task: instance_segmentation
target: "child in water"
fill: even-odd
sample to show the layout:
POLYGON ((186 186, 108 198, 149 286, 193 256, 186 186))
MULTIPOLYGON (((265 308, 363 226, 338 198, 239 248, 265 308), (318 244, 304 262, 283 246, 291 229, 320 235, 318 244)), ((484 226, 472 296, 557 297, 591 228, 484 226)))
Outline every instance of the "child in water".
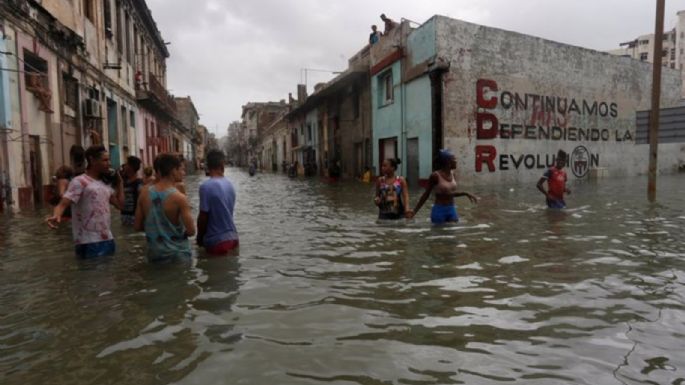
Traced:
POLYGON ((451 171, 456 169, 456 158, 449 150, 443 149, 438 153, 437 163, 440 168, 432 173, 429 179, 429 183, 411 215, 413 217, 421 208, 430 195, 433 190, 435 198, 431 213, 431 222, 434 224, 443 224, 449 222, 459 222, 459 217, 456 209, 454 197, 467 196, 472 203, 478 203, 478 198, 470 193, 457 191, 457 185, 456 178, 451 171))
POLYGON ((556 159, 555 165, 547 170, 539 180, 537 184, 537 189, 545 195, 548 208, 559 209, 563 209, 567 207, 564 200, 564 193, 570 194, 572 192, 566 187, 567 177, 566 173, 563 169, 567 160, 567 155, 565 151, 559 149, 556 159), (547 191, 545 191, 543 185, 547 181, 547 191))
POLYGON ((378 179, 376 183, 376 193, 374 201, 379 208, 379 219, 384 220, 395 220, 407 217, 408 218, 414 213, 410 210, 406 210, 406 206, 409 202, 409 195, 406 181, 403 177, 395 175, 397 167, 400 163, 400 159, 387 159, 383 161, 381 169, 382 174, 378 179))

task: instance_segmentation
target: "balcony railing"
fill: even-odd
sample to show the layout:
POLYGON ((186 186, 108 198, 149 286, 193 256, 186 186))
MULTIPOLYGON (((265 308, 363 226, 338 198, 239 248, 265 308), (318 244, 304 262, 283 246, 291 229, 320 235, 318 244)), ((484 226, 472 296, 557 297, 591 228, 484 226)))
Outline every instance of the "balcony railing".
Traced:
POLYGON ((138 100, 151 102, 171 116, 175 117, 177 112, 177 107, 175 99, 152 73, 148 73, 148 83, 136 84, 136 96, 138 100))

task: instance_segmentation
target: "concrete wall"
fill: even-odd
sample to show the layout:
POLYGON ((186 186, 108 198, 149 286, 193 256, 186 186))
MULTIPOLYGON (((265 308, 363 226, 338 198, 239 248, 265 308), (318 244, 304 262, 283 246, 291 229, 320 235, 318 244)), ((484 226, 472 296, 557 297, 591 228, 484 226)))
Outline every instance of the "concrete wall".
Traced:
MULTIPOLYGON (((635 111, 649 109, 651 86, 651 65, 631 59, 558 43, 531 36, 477 25, 443 17, 436 17, 437 54, 451 63, 444 79, 444 102, 443 106, 445 145, 457 154, 460 179, 467 184, 495 183, 537 180, 558 149, 564 149, 571 155, 570 163, 580 171, 568 173, 570 178, 586 176, 588 171, 583 162, 590 168, 608 168, 610 175, 636 175, 647 167, 640 147, 635 145, 635 111), (543 95, 557 106, 541 105, 534 95, 543 95), (554 132, 552 140, 540 135, 541 131, 554 132), (581 131, 600 137, 581 138, 581 131), (516 94, 523 99, 517 105, 516 94), (528 93, 528 104, 523 103, 528 93), (482 95, 477 99, 479 89, 482 95)), ((662 107, 673 106, 679 102, 681 85, 679 71, 663 69, 662 107)), ((664 170, 671 169, 669 165, 661 163, 664 170)))

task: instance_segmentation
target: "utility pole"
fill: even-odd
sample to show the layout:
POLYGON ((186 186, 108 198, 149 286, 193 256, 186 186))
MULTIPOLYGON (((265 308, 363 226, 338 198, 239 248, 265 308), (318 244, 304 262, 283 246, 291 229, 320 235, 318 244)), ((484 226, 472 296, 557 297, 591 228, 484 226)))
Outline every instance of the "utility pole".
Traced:
POLYGON ((663 49, 664 12, 665 4, 665 0, 657 0, 655 33, 653 67, 652 93, 649 132, 649 157, 648 190, 648 200, 655 203, 656 197, 657 162, 658 146, 659 118, 660 110, 661 80, 663 49))

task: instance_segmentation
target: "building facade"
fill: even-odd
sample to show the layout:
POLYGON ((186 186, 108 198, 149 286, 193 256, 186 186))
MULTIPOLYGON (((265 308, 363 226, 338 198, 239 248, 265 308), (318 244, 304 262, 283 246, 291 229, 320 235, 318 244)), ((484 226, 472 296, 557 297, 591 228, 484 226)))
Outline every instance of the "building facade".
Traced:
MULTIPOLYGON (((612 175, 637 175, 647 171, 647 148, 636 143, 636 112, 650 108, 651 66, 640 61, 567 45, 535 37, 438 16, 434 16, 419 27, 412 29, 406 21, 371 48, 371 94, 373 121, 374 164, 377 168, 383 158, 397 157, 402 160, 401 173, 411 180, 425 181, 435 167, 433 160, 439 148, 447 148, 455 153, 459 164, 457 172, 461 181, 467 184, 484 184, 537 181, 544 169, 553 164, 556 151, 564 148, 570 155, 570 178, 584 178, 594 169, 606 169, 612 175)), ((663 74, 662 107, 674 106, 679 102, 681 86, 680 71, 665 68, 663 74)), ((662 170, 671 170, 683 155, 678 144, 663 146, 659 164, 662 170)))
MULTIPOLYGON (((662 66, 680 71, 681 75, 681 79, 685 79, 685 10, 677 12, 675 25, 670 31, 664 31, 662 45, 662 66)), ((621 48, 609 51, 609 53, 620 56, 623 56, 651 63, 654 61, 654 47, 655 35, 652 33, 643 35, 620 44, 621 48)), ((685 87, 683 87, 681 93, 681 97, 685 99, 685 87)), ((685 80, 681 82, 685 85, 685 80)))
POLYGON ((59 166, 71 163, 71 150, 101 142, 109 151, 113 167, 119 167, 129 155, 138 156, 149 165, 158 153, 172 150, 174 134, 179 128, 174 99, 166 89, 166 63, 169 53, 144 0, 65 1, 61 0, 7 0, 0 2, 0 93, 0 189, 3 202, 13 209, 28 208, 45 201, 51 192, 51 177, 59 166))

